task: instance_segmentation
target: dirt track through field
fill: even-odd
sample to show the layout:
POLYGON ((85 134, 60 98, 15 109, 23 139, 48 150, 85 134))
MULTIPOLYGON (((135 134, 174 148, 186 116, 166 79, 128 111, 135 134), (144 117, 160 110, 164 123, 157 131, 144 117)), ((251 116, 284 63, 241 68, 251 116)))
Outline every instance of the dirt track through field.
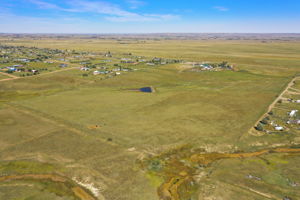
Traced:
POLYGON ((56 70, 51 72, 44 73, 32 76, 24 77, 20 77, 5 73, 1 72, 0 73, 6 75, 10 77, 10 78, 0 80, 0 82, 13 80, 18 79, 30 78, 34 77, 38 77, 51 74, 55 73, 64 72, 62 71, 67 71, 75 69, 76 69, 80 68, 76 65, 76 66, 69 68, 65 68, 60 70, 56 70))
POLYGON ((272 110, 275 106, 277 102, 283 98, 284 94, 288 92, 288 91, 294 84, 294 82, 300 79, 300 77, 294 77, 288 84, 287 86, 278 96, 269 106, 266 112, 255 122, 254 126, 252 126, 248 132, 249 134, 252 130, 253 132, 254 127, 262 120, 267 116, 270 111, 272 111, 272 110))
POLYGON ((44 73, 37 76, 40 76, 47 75, 55 73, 64 72, 62 71, 67 71, 75 69, 78 69, 80 67, 76 66, 75 67, 60 69, 62 70, 51 71, 53 72, 44 73))
POLYGON ((0 72, 0 74, 10 77, 10 78, 0 80, 0 82, 12 80, 22 78, 20 77, 14 76, 14 75, 2 72, 0 72))
MULTIPOLYGON (((32 115, 30 116, 36 117, 41 120, 52 124, 56 126, 56 127, 60 127, 64 129, 68 130, 80 136, 85 136, 89 133, 87 133, 74 127, 72 127, 67 124, 63 123, 60 121, 53 119, 52 119, 49 117, 45 117, 33 111, 20 106, 7 104, 5 105, 10 108, 19 112, 21 112, 27 115, 32 115)), ((112 146, 118 146, 118 145, 112 142, 106 142, 108 141, 102 138, 98 137, 95 139, 98 140, 104 143, 108 144, 112 146)), ((53 132, 49 132, 44 135, 34 138, 27 140, 24 142, 29 142, 41 137, 43 137, 47 135, 52 133, 53 132)), ((14 144, 16 145, 20 144, 19 142, 18 144, 14 144)), ((11 147, 11 146, 12 145, 8 146, 11 147)))
POLYGON ((97 199, 90 194, 84 189, 76 184, 76 183, 72 181, 66 177, 61 176, 52 174, 25 174, 23 175, 17 175, 1 176, 0 178, 0 182, 5 182, 19 180, 35 180, 37 181, 48 180, 52 182, 56 182, 65 184, 69 189, 73 191, 73 195, 82 200, 95 200, 97 199))

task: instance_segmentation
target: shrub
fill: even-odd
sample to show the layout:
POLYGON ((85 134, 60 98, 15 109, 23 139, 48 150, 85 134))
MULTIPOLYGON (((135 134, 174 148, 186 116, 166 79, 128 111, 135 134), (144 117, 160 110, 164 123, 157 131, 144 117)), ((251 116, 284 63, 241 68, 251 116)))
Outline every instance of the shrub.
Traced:
POLYGON ((149 163, 148 168, 149 170, 153 171, 157 171, 161 170, 163 166, 162 165, 161 161, 159 160, 153 160, 149 163))
POLYGON ((268 121, 265 119, 264 119, 259 122, 265 125, 268 124, 268 121))
POLYGON ((268 116, 263 119, 268 121, 269 120, 270 120, 269 116, 268 116))
POLYGON ((259 131, 263 131, 264 130, 262 125, 260 124, 259 124, 254 128, 259 131))

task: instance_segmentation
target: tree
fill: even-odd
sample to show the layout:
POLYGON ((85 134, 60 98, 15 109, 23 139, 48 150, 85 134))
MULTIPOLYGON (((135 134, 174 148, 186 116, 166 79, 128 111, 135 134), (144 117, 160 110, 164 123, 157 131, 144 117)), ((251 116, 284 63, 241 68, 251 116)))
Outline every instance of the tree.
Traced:
POLYGON ((262 120, 261 123, 266 125, 267 123, 268 125, 268 120, 266 118, 262 120))
POLYGON ((224 61, 219 64, 219 65, 221 68, 225 68, 228 67, 228 62, 224 61))
POLYGON ((259 131, 263 131, 264 130, 262 125, 260 123, 254 128, 259 131))

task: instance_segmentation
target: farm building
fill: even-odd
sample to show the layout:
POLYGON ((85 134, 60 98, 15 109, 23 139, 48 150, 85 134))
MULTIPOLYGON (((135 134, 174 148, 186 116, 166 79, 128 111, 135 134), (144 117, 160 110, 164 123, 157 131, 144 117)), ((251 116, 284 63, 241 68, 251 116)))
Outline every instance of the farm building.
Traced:
POLYGON ((284 128, 280 126, 276 126, 275 129, 277 131, 283 131, 284 129, 284 128))
POLYGON ((204 70, 210 70, 214 68, 210 65, 208 64, 201 64, 200 67, 204 70))
POLYGON ((300 120, 289 120, 288 119, 287 124, 300 124, 300 120))
POLYGON ((299 110, 292 110, 289 114, 290 117, 295 117, 298 111, 299 110))
POLYGON ((93 75, 99 75, 101 73, 99 71, 95 71, 94 70, 93 75))
POLYGON ((81 67, 80 69, 83 71, 88 71, 91 70, 87 67, 81 67))
POLYGON ((60 64, 60 67, 63 68, 68 67, 68 65, 66 64, 60 64))

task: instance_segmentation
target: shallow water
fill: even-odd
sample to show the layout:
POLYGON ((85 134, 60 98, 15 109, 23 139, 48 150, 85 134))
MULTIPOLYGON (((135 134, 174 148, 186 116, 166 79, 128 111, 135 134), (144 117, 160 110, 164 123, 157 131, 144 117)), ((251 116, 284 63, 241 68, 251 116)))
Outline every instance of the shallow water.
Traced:
POLYGON ((151 93, 152 93, 152 88, 150 87, 145 87, 143 88, 138 89, 142 92, 151 93))

